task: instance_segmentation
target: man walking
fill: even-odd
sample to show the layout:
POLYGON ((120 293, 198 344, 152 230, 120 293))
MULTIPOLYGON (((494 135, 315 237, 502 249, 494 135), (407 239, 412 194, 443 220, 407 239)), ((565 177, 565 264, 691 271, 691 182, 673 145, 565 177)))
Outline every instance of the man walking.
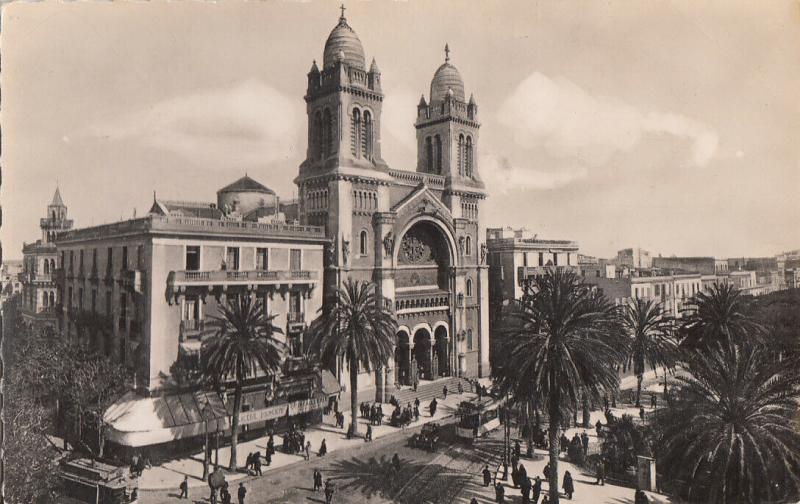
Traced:
POLYGON ((488 465, 485 465, 483 471, 482 471, 484 487, 488 487, 491 482, 491 473, 488 467, 488 465))
POLYGON ((585 431, 583 431, 581 435, 581 442, 583 447, 584 455, 587 455, 588 453, 589 437, 585 431))
POLYGON ((315 468, 313 476, 313 488, 315 492, 321 489, 322 487, 322 479, 321 472, 315 468))
POLYGON ((239 504, 245 504, 245 499, 247 491, 243 483, 240 483, 238 489, 238 494, 237 492, 239 504))
POLYGON ((188 476, 185 476, 179 487, 181 492, 179 496, 179 499, 188 499, 188 476))
POLYGON ((445 400, 447 398, 448 390, 446 384, 443 388, 443 396, 445 400))
POLYGON ((325 499, 326 504, 331 504, 335 489, 329 478, 325 483, 325 487, 324 491, 325 495, 325 499))
POLYGON ((437 407, 437 403, 436 398, 433 398, 431 402, 429 407, 430 411, 430 416, 433 417, 435 416, 436 411, 437 407))
POLYGON ((596 484, 599 485, 604 486, 605 468, 605 462, 601 457, 598 462, 597 471, 597 480, 596 484))
POLYGON ((541 493, 542 483, 541 478, 537 475, 534 482, 532 490, 533 494, 533 504, 537 504, 541 493))
POLYGON ((367 427, 365 438, 365 442, 371 442, 372 440, 372 426, 368 424, 367 427))

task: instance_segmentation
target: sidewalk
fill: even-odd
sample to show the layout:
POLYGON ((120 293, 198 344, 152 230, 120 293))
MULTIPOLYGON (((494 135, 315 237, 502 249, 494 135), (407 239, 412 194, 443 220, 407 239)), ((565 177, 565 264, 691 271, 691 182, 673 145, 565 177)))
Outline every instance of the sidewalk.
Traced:
MULTIPOLYGON (((145 469, 138 482, 140 490, 177 490, 184 477, 188 475, 190 488, 204 487, 208 484, 202 480, 203 462, 203 453, 200 451, 188 457, 167 462, 161 465, 145 469)), ((326 440, 328 452, 359 446, 365 442, 363 438, 368 423, 366 419, 358 418, 358 437, 350 440, 346 440, 346 430, 350 423, 350 413, 349 408, 343 411, 345 418, 344 429, 336 428, 333 415, 324 416, 322 424, 307 428, 305 432, 306 440, 311 442, 311 460, 315 459, 322 440, 326 440)), ((249 453, 256 451, 262 452, 262 471, 266 477, 271 469, 303 461, 305 456, 282 453, 279 448, 283 441, 282 436, 275 434, 274 439, 276 450, 270 466, 265 466, 263 455, 266 451, 267 437, 262 437, 237 444, 237 466, 243 467, 249 453)), ((444 400, 439 393, 437 397, 438 408, 434 417, 430 417, 428 407, 431 401, 421 401, 420 408, 421 417, 418 421, 411 423, 410 427, 414 427, 433 421, 438 421, 452 416, 461 401, 475 398, 475 394, 466 392, 462 395, 450 393, 444 400)), ((384 408, 384 424, 380 426, 373 426, 373 440, 402 430, 387 424, 394 407, 387 404, 384 408)), ((226 468, 230 460, 230 446, 220 447, 219 454, 220 467, 226 468)), ((226 480, 230 482, 236 481, 247 476, 244 472, 226 473, 226 480)), ((431 386, 441 386, 434 381, 431 386)), ((209 472, 214 471, 212 465, 209 472)))

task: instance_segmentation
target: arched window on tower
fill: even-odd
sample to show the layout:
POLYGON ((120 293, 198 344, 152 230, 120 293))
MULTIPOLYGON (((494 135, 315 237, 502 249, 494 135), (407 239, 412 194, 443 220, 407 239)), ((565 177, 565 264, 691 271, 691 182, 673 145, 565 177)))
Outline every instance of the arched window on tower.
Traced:
POLYGON ((331 155, 336 151, 336 143, 333 116, 329 109, 325 109, 323 119, 323 143, 324 153, 326 158, 331 155))
POLYGON ((472 248, 471 247, 471 237, 467 235, 465 242, 465 255, 470 256, 472 248))
POLYGON ((368 247, 368 234, 366 230, 362 230, 360 233, 359 246, 359 251, 360 255, 365 256, 367 255, 368 247))
POLYGON ((430 173, 433 171, 433 150, 432 141, 431 137, 426 137, 425 142, 425 153, 426 167, 426 171, 430 173))
POLYGON ((50 292, 49 296, 49 300, 50 306, 55 306, 55 296, 54 292, 50 292))
POLYGON ((43 268, 44 270, 44 274, 49 274, 50 272, 49 262, 48 260, 44 260, 43 268))
POLYGON ((464 165, 465 145, 464 134, 460 134, 458 140, 458 157, 457 161, 458 165, 458 172, 460 175, 464 175, 464 165))
POLYGON ((351 134, 351 147, 352 155, 359 158, 361 151, 361 137, 362 133, 361 116, 359 109, 353 109, 352 115, 351 134))
POLYGON ((55 273, 55 261, 56 260, 52 259, 50 261, 50 268, 51 272, 55 273))
POLYGON ((442 144, 441 137, 437 134, 434 139, 435 153, 435 169, 436 169, 435 173, 440 174, 442 173, 442 144))
POLYGON ((472 140, 471 136, 467 136, 466 141, 465 169, 465 173, 467 177, 473 177, 473 147, 472 140))
POLYGON ((48 294, 47 292, 43 292, 43 307, 46 308, 48 307, 49 299, 48 294))
POLYGON ((365 111, 363 117, 362 147, 362 153, 363 157, 367 159, 371 159, 372 155, 372 142, 373 140, 371 115, 369 111, 365 111))
POLYGON ((473 293, 472 284, 472 280, 468 278, 466 282, 466 296, 468 297, 472 297, 473 293))
POLYGON ((323 148, 324 144, 324 137, 322 119, 322 114, 318 111, 315 115, 314 120, 312 135, 313 154, 314 158, 318 160, 323 158, 324 154, 323 148))

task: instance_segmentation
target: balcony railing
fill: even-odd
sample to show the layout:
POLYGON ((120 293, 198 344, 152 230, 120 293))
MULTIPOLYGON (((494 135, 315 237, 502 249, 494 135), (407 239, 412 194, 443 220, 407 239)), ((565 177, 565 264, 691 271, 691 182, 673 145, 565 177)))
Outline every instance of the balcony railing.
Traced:
POLYGON ((449 308, 449 295, 437 293, 438 294, 426 295, 419 295, 412 297, 399 299, 395 301, 395 310, 399 312, 402 311, 415 310, 419 311, 430 310, 440 310, 449 308))
POLYGON ((205 329, 205 320, 189 319, 181 320, 180 331, 180 341, 184 341, 189 338, 201 336, 205 329))
POLYGON ((217 271, 175 271, 172 281, 176 285, 192 285, 221 284, 287 282, 299 281, 314 282, 318 280, 318 272, 305 270, 293 271, 276 271, 254 270, 240 271, 221 270, 217 271))

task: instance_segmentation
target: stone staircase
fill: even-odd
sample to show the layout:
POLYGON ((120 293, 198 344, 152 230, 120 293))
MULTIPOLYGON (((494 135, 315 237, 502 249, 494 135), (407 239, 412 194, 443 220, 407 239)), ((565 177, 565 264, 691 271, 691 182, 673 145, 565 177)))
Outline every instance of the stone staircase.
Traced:
POLYGON ((401 405, 412 403, 418 398, 422 404, 428 404, 434 397, 440 400, 443 398, 443 388, 446 386, 448 390, 448 397, 452 394, 457 396, 459 381, 463 388, 464 392, 473 392, 470 382, 463 378, 452 377, 431 381, 423 381, 419 383, 416 393, 412 387, 405 386, 400 390, 396 390, 389 394, 390 398, 393 395, 401 405))

